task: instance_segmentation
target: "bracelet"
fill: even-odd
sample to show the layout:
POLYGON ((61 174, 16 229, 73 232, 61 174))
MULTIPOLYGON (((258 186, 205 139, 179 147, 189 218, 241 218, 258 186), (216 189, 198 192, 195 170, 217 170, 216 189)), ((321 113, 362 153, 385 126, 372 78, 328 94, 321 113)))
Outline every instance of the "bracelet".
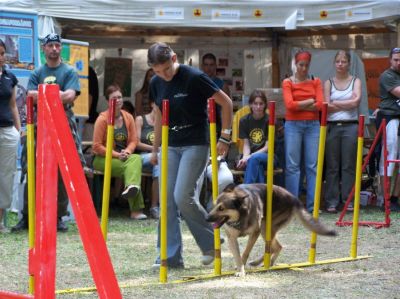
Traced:
POLYGON ((230 135, 232 131, 231 129, 223 129, 222 128, 221 133, 224 134, 230 135))
POLYGON ((228 145, 230 145, 231 141, 221 136, 218 141, 228 145))

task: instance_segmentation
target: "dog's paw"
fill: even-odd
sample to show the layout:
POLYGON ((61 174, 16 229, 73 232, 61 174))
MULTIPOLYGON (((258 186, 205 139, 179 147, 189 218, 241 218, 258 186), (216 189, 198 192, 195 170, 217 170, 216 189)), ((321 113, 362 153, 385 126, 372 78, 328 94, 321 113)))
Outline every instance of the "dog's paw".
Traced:
POLYGON ((246 273, 245 275, 245 271, 239 271, 241 272, 237 272, 235 273, 235 277, 245 277, 246 273))
POLYGON ((255 259, 257 260, 253 260, 248 263, 251 267, 256 267, 260 265, 262 263, 263 259, 255 259))

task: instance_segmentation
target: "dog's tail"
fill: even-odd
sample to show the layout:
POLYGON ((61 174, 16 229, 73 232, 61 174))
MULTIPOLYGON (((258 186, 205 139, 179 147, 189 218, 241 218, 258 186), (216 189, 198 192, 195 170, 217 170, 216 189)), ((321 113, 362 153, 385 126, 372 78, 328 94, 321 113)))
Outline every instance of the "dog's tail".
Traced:
POLYGON ((314 217, 301 206, 296 206, 294 210, 297 217, 303 224, 306 228, 313 232, 320 235, 329 236, 335 236, 337 235, 336 231, 327 227, 317 220, 313 218, 314 217))

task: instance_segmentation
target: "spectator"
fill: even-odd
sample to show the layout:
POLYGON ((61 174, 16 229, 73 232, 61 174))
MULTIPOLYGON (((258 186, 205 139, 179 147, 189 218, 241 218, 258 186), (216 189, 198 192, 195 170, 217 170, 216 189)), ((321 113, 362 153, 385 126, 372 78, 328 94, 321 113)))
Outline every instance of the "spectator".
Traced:
MULTIPOLYGON (((202 71, 209 76, 214 83, 223 91, 230 97, 230 91, 229 87, 222 79, 218 78, 216 74, 217 64, 215 55, 211 53, 206 53, 202 58, 202 71)), ((218 189, 219 193, 223 191, 225 187, 234 182, 234 179, 232 173, 229 168, 226 159, 228 154, 228 150, 224 155, 218 157, 219 162, 218 165, 218 189)), ((217 138, 221 137, 220 136, 221 128, 221 106, 216 105, 216 128, 217 138)), ((211 183, 212 177, 212 167, 210 163, 206 170, 207 178, 211 183)), ((212 195, 207 200, 207 209, 210 209, 212 206, 212 195)), ((200 186, 204 180, 200 180, 200 186)))
MULTIPOLYGON (((223 155, 227 152, 230 141, 230 132, 232 116, 232 103, 228 96, 222 91, 203 73, 189 66, 178 64, 177 56, 169 46, 163 43, 155 43, 148 49, 148 63, 153 69, 155 74, 150 83, 150 98, 154 99, 156 104, 154 108, 156 113, 155 124, 155 140, 152 155, 152 163, 157 163, 157 155, 161 137, 161 108, 163 99, 169 99, 169 116, 168 177, 167 196, 168 200, 167 249, 167 263, 169 267, 183 267, 182 244, 179 215, 184 219, 202 252, 201 262, 205 265, 212 263, 214 256, 214 236, 212 226, 205 220, 207 215, 205 209, 200 205, 196 190, 198 180, 205 168, 209 155, 209 142, 207 108, 207 99, 213 97, 222 108, 222 132, 217 145, 217 155, 223 155)), ((158 257, 152 268, 158 268, 161 261, 158 257)), ((158 234, 157 248, 160 246, 160 234, 158 234)))
MULTIPOLYGON (((110 85, 106 90, 105 95, 107 102, 111 99, 116 99, 114 134, 114 138, 111 167, 113 177, 124 177, 125 189, 120 196, 127 199, 130 207, 130 218, 136 220, 142 220, 148 217, 140 210, 144 208, 143 198, 140 191, 142 163, 139 155, 133 154, 138 142, 136 129, 133 117, 128 112, 121 110, 122 104, 122 93, 120 87, 115 85, 110 85)), ((92 150, 95 155, 93 162, 94 169, 104 172, 105 164, 106 147, 107 137, 107 122, 110 111, 109 109, 100 114, 95 123, 92 150)))
MULTIPOLYGON (((77 133, 77 127, 72 107, 75 100, 80 93, 80 85, 77 72, 70 66, 62 62, 61 57, 61 53, 62 45, 60 36, 56 34, 49 34, 44 38, 42 43, 43 47, 43 51, 46 59, 46 63, 32 72, 28 84, 28 96, 32 96, 36 103, 38 96, 38 84, 58 84, 60 89, 60 98, 63 104, 68 121, 82 165, 84 166, 86 163, 82 152, 80 139, 77 133)), ((68 198, 60 172, 58 178, 58 202, 57 211, 58 217, 57 226, 57 230, 63 232, 68 230, 67 224, 62 221, 62 217, 67 215, 68 198)), ((28 211, 27 206, 27 183, 24 192, 24 207, 22 213, 23 216, 17 225, 12 228, 14 232, 19 231, 28 227, 27 215, 28 211)))
MULTIPOLYGON (((351 57, 349 52, 341 50, 336 53, 334 61, 336 73, 334 77, 326 81, 324 87, 324 93, 326 102, 328 102, 328 122, 325 157, 326 167, 326 177, 325 200, 327 207, 327 212, 332 213, 336 213, 340 201, 345 202, 350 193, 355 181, 355 172, 357 153, 358 119, 358 109, 361 99, 361 80, 349 74, 350 61, 351 57)), ((347 209, 352 210, 353 206, 351 203, 347 209)))
POLYGON ((150 79, 154 76, 154 72, 150 67, 146 72, 141 89, 135 93, 135 104, 136 114, 138 115, 142 115, 150 113, 152 109, 151 106, 149 99, 149 85, 150 79))
MULTIPOLYGON (((381 74, 379 82, 381 102, 379 106, 379 110, 377 114, 377 127, 379 127, 382 119, 386 119, 387 124, 386 128, 388 159, 393 160, 400 158, 399 132, 400 114, 400 48, 393 48, 390 52, 389 56, 390 60, 390 67, 381 74)), ((393 211, 400 211, 399 199, 400 191, 400 174, 398 174, 394 185, 395 187, 390 199, 391 203, 389 208, 393 211)), ((383 186, 383 176, 384 172, 383 157, 383 152, 380 159, 379 171, 381 178, 381 186, 383 186)), ((389 163, 387 170, 388 180, 390 183, 394 170, 394 163, 389 163)))
POLYGON ((316 175, 316 170, 318 154, 319 132, 319 110, 321 109, 323 101, 323 92, 321 82, 319 78, 315 78, 308 73, 311 60, 311 54, 306 51, 298 51, 295 56, 295 63, 296 69, 295 74, 284 80, 282 85, 283 91, 283 97, 286 109, 284 134, 285 146, 285 157, 286 165, 285 180, 286 188, 294 195, 298 197, 299 193, 300 175, 300 168, 303 158, 306 176, 307 190, 306 207, 309 212, 313 212, 316 175))
MULTIPOLYGON (((147 172, 152 173, 151 201, 150 216, 155 219, 159 218, 159 165, 153 165, 150 160, 153 147, 154 137, 155 112, 154 108, 151 112, 142 116, 137 116, 135 120, 138 137, 137 153, 141 155, 142 159, 142 170, 147 172)), ((154 107, 154 102, 150 100, 150 104, 152 108, 154 107)))
MULTIPOLYGON (((216 75, 217 66, 216 59, 215 55, 211 53, 206 53, 202 58, 202 71, 209 76, 214 83, 223 91, 230 97, 230 90, 228 85, 221 79, 216 75)), ((216 120, 217 133, 218 135, 221 130, 221 107, 218 105, 216 105, 216 120)))
POLYGON ((245 169, 244 182, 245 184, 256 183, 266 183, 265 171, 267 167, 268 153, 268 116, 266 113, 267 103, 267 99, 264 93, 258 90, 254 90, 251 94, 249 98, 250 113, 241 118, 239 126, 239 138, 243 139, 243 155, 237 164, 237 169, 245 169))
POLYGON ((14 177, 16 172, 16 164, 19 136, 19 132, 21 128, 20 119, 16 102, 16 86, 18 81, 14 74, 5 69, 5 59, 6 47, 4 42, 0 38, 0 195, 0 233, 4 233, 8 231, 3 224, 3 219, 6 209, 10 207, 12 200, 12 193, 14 181, 14 177))
POLYGON ((93 127, 96 120, 99 114, 97 111, 97 107, 99 96, 99 90, 97 74, 91 66, 89 66, 88 71, 89 76, 88 77, 89 100, 88 104, 89 110, 88 118, 85 123, 82 134, 82 138, 84 141, 88 140, 92 140, 93 134, 93 127))

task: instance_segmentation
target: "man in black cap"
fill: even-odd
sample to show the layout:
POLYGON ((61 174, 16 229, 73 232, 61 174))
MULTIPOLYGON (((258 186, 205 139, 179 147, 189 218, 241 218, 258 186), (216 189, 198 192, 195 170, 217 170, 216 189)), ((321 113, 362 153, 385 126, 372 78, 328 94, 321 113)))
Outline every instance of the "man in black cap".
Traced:
MULTIPOLYGON (((78 151, 83 166, 85 162, 81 147, 81 143, 78 134, 74 115, 72 109, 73 104, 75 100, 80 93, 80 85, 77 72, 70 66, 62 62, 61 57, 61 53, 62 45, 60 36, 56 34, 48 34, 42 41, 42 48, 46 59, 46 63, 32 72, 28 84, 28 96, 33 96, 35 104, 38 97, 38 84, 58 84, 60 89, 60 98, 63 103, 65 112, 68 120, 71 131, 75 140, 76 147, 78 151)), ((57 226, 57 230, 63 232, 68 230, 67 225, 62 221, 62 217, 67 215, 68 198, 60 173, 58 179, 58 202, 57 213, 58 217, 57 226)), ((11 229, 12 233, 28 228, 27 205, 27 189, 25 185, 24 196, 24 207, 22 212, 23 216, 19 223, 11 229)))

